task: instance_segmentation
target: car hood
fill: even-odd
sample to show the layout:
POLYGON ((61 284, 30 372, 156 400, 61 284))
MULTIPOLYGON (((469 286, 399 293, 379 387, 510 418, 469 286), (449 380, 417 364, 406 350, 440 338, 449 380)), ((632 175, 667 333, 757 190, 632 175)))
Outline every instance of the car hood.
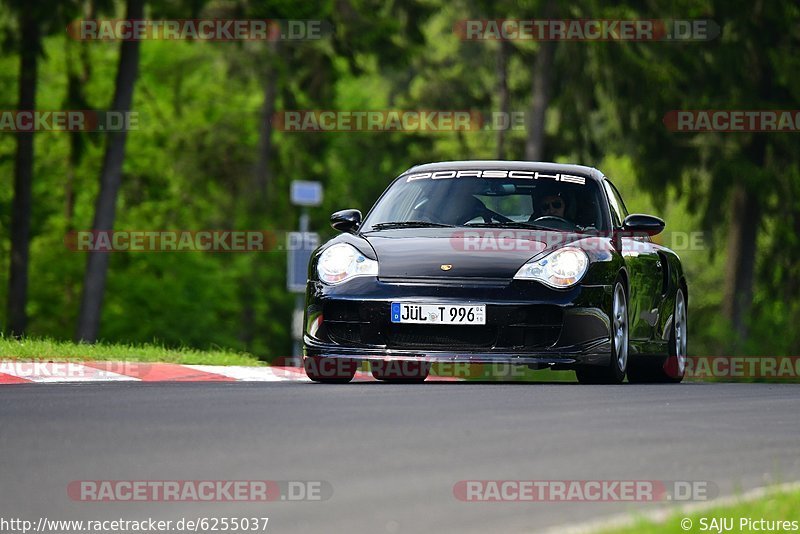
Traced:
POLYGON ((565 233, 559 232, 506 229, 471 228, 449 229, 408 229, 386 230, 362 234, 376 253, 380 266, 379 270, 381 278, 453 277, 512 278, 523 264, 533 257, 556 248, 565 244, 565 233))

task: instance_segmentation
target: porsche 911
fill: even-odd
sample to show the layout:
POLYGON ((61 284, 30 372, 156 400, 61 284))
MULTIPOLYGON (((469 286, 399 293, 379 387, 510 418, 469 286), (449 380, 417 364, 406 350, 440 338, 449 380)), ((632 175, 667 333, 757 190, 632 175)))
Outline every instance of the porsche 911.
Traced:
POLYGON ((303 359, 307 376, 318 382, 349 382, 362 361, 369 361, 373 375, 381 381, 424 382, 434 363, 511 364, 537 369, 574 370, 579 383, 649 382, 681 382, 686 369, 688 286, 678 254, 652 239, 666 227, 664 221, 652 215, 630 213, 612 181, 596 168, 567 164, 497 161, 460 161, 425 164, 409 169, 393 180, 364 218, 359 210, 347 209, 332 214, 331 225, 340 233, 314 251, 309 266, 304 322, 303 359))

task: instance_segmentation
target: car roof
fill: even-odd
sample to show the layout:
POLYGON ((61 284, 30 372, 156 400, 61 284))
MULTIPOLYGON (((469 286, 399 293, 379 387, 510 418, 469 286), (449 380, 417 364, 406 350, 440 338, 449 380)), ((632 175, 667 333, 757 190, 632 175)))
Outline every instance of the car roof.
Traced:
POLYGON ((599 181, 605 176, 596 168, 581 165, 544 162, 493 160, 462 160, 460 161, 448 161, 422 164, 410 168, 401 174, 402 176, 410 172, 432 172, 446 170, 484 170, 488 169, 511 170, 520 170, 546 172, 558 172, 585 176, 599 181))

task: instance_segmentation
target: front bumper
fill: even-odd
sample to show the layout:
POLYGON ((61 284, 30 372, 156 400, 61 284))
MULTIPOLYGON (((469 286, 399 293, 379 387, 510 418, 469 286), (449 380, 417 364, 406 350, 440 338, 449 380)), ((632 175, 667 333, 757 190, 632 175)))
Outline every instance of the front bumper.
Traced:
POLYGON ((391 280, 364 277, 354 279, 339 286, 329 286, 313 281, 308 284, 305 315, 304 352, 306 356, 360 360, 392 360, 464 363, 515 363, 563 369, 584 365, 608 365, 610 352, 610 327, 611 287, 602 285, 579 285, 568 290, 553 290, 535 282, 479 279, 391 280), (478 326, 414 325, 390 323, 390 303, 399 301, 422 303, 473 303, 486 305, 486 324, 478 326))

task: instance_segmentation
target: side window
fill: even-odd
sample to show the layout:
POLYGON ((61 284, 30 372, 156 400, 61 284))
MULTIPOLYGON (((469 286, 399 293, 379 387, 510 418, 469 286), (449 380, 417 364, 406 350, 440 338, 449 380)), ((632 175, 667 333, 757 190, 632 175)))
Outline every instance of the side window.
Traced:
POLYGON ((609 180, 605 179, 603 182, 608 198, 614 225, 618 227, 622 225, 622 222, 626 216, 627 218, 628 212, 619 193, 609 180))

